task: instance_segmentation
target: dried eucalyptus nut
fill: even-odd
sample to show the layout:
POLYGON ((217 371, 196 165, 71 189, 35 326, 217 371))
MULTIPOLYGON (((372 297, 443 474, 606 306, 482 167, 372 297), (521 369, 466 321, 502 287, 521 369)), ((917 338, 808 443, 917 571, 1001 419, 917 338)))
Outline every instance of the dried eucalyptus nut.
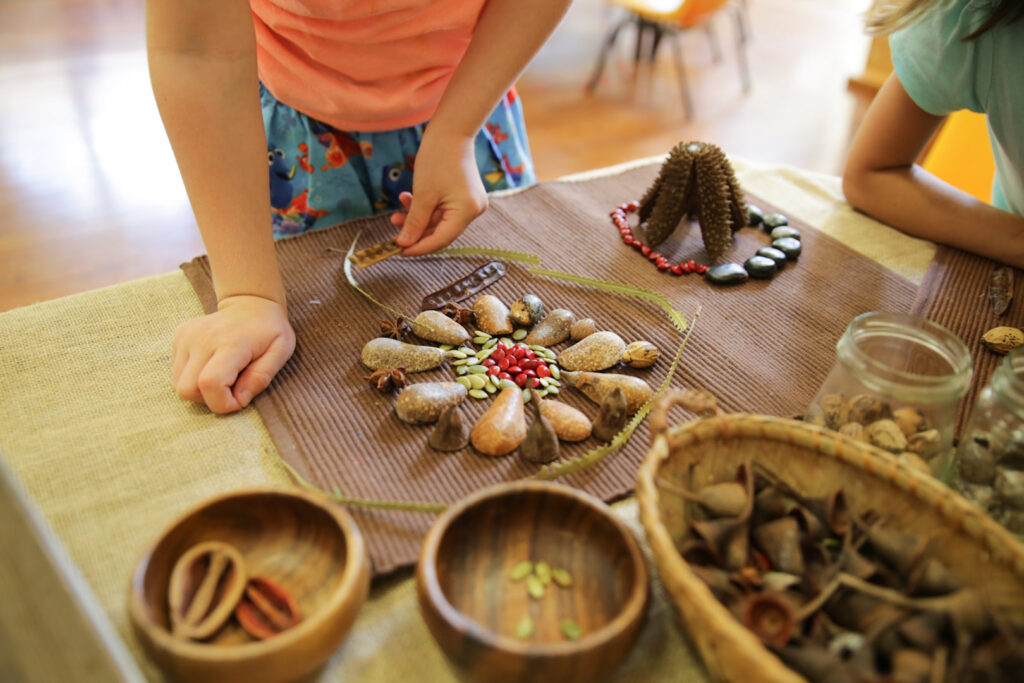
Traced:
POLYGON ((646 341, 635 341, 627 345, 621 359, 622 362, 634 368, 646 368, 651 366, 656 362, 659 357, 660 353, 655 345, 646 341))
POLYGON ((571 574, 565 568, 553 568, 551 571, 551 578, 556 584, 562 587, 568 587, 572 586, 573 582, 571 574))
POLYGON ((478 329, 492 336, 511 334, 514 329, 508 307, 496 297, 487 293, 478 297, 473 304, 473 311, 475 315, 476 325, 478 329))
POLYGON ((510 580, 517 581, 524 579, 533 572, 533 563, 525 559, 514 566, 510 573, 510 580))
POLYGON ((617 365, 626 347, 624 340, 614 332, 606 331, 600 331, 590 335, 561 352, 558 357, 558 363, 563 369, 597 372, 617 365))
POLYGON ((372 339, 363 346, 361 354, 361 362, 367 367, 374 370, 378 370, 396 367, 404 367, 409 374, 438 368, 445 362, 449 353, 436 347, 409 344, 393 339, 385 337, 372 339))
POLYGON ((901 429, 905 435, 909 437, 914 434, 927 428, 926 419, 924 415, 917 409, 912 407, 902 407, 892 411, 892 418, 901 429))
POLYGON ((540 298, 532 294, 525 294, 511 306, 511 316, 514 322, 525 327, 531 327, 542 319, 544 312, 544 307, 540 298))
POLYGON ((555 309, 548 313, 528 334, 524 341, 526 345, 537 345, 549 347, 560 343, 569 337, 571 325, 575 322, 575 315, 566 309, 555 309))
POLYGON ((243 595, 248 579, 245 563, 239 551, 228 544, 216 541, 208 541, 192 547, 179 558, 173 567, 168 587, 169 612, 172 635, 179 638, 201 640, 212 636, 229 619, 243 595))
POLYGON ((931 474, 931 468, 928 464, 922 457, 915 453, 908 451, 898 455, 897 460, 898 461, 927 474, 931 474))
POLYGON ((870 442, 866 429, 860 422, 848 422, 839 428, 838 432, 857 440, 864 442, 870 442))
POLYGON ((907 450, 908 440, 896 423, 890 419, 882 419, 870 424, 866 428, 870 443, 891 453, 898 454, 907 450))
POLYGON ((1002 326, 991 329, 982 336, 982 342, 985 347, 997 353, 1005 354, 1020 346, 1024 345, 1024 332, 1018 328, 1002 326))
POLYGON ((961 479, 972 484, 991 484, 996 476, 996 454, 990 449, 988 440, 974 435, 965 443, 961 443, 957 456, 957 472, 961 479))
POLYGON ((996 474, 994 488, 999 501, 1007 507, 1018 510, 1024 510, 1024 471, 999 467, 996 474))
POLYGON ((907 439, 907 446, 906 450, 917 454, 925 460, 931 460, 941 452, 943 446, 941 435, 937 429, 931 429, 911 434, 907 439))
POLYGON ((883 419, 891 419, 891 409, 889 404, 877 397, 866 394, 859 394, 849 400, 849 420, 866 426, 883 419))
POLYGON ((457 405, 453 405, 446 408, 442 413, 433 431, 428 439, 428 443, 433 449, 443 452, 450 452, 460 450, 468 444, 468 431, 462 420, 461 414, 457 405))
POLYGON ((821 409, 824 417, 824 426, 835 431, 843 425, 850 421, 850 416, 849 405, 845 397, 841 394, 829 394, 822 397, 819 403, 821 409))
POLYGON ((280 585, 264 576, 254 576, 249 578, 243 598, 237 605, 234 612, 237 619, 244 630, 257 639, 264 640, 296 626, 302 619, 298 604, 294 597, 280 585))
POLYGON ((540 561, 535 564, 534 571, 535 574, 545 586, 549 585, 551 581, 551 569, 549 564, 544 561, 540 561))
POLYGON ((582 631, 576 622, 571 619, 563 619, 560 623, 560 628, 563 635, 570 640, 576 640, 582 636, 582 631))
POLYGON ((528 640, 534 634, 534 624, 529 615, 525 615, 519 621, 516 628, 516 635, 519 640, 528 640))
POLYGON ((395 410, 397 415, 402 421, 412 424, 426 424, 436 422, 445 408, 461 403, 467 394, 467 388, 457 381, 450 382, 433 382, 412 384, 403 389, 396 400, 395 410))
POLYGON ((570 336, 572 340, 577 341, 581 340, 598 331, 594 320, 590 318, 584 318, 573 323, 570 329, 570 336))
POLYGON ((470 340, 470 335, 466 328, 437 310, 426 310, 418 314, 412 321, 412 331, 418 337, 425 340, 445 344, 463 344, 470 340))
POLYGON ((538 599, 538 600, 544 597, 545 591, 545 587, 541 580, 535 575, 531 574, 526 577, 526 586, 528 594, 531 598, 538 599))

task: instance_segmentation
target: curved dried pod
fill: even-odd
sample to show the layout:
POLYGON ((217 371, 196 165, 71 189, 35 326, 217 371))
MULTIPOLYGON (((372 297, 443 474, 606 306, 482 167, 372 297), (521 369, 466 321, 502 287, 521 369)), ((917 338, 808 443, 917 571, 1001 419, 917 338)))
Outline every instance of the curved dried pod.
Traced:
POLYGON ((938 647, 945 638, 944 634, 948 621, 947 615, 941 612, 923 611, 901 622, 897 629, 900 636, 913 647, 924 650, 931 651, 938 647))
POLYGON ((509 308, 494 295, 485 294, 478 297, 473 304, 473 311, 478 329, 492 335, 504 335, 511 334, 514 330, 509 308))
POLYGON ((590 318, 582 318, 573 323, 570 329, 570 338, 575 341, 579 341, 598 331, 594 320, 590 318))
POLYGON ((618 364, 626 347, 624 340, 614 332, 606 331, 600 331, 592 334, 562 351, 558 356, 558 364, 563 370, 597 372, 614 366, 618 364))
POLYGON ((696 576, 704 582, 715 596, 722 602, 728 602, 741 598, 741 593, 730 579, 728 573, 723 570, 716 567, 711 567, 691 564, 689 568, 696 576))
POLYGON ((471 431, 470 438, 473 447, 482 454, 495 457, 510 453, 522 444, 525 439, 527 431, 521 391, 518 387, 507 387, 499 393, 485 413, 478 418, 471 431))
POLYGON ((912 434, 907 439, 907 443, 906 450, 918 455, 926 461, 934 458, 940 454, 943 445, 941 435, 937 429, 930 429, 912 434))
POLYGON ((736 517, 742 513, 747 503, 747 494, 743 485, 736 482, 722 482, 703 487, 698 492, 688 494, 714 517, 736 517))
POLYGON ((600 373, 581 371, 564 371, 560 374, 567 384, 580 391, 594 402, 600 405, 606 396, 616 388, 620 388, 625 396, 627 404, 627 412, 631 415, 653 397, 653 390, 644 380, 626 375, 611 373, 600 373))
POLYGON ((623 354, 620 360, 631 367, 640 369, 650 367, 656 362, 660 355, 658 348, 652 343, 645 341, 635 341, 627 345, 623 354))
POLYGON ((981 341, 985 347, 999 354, 1005 354, 1020 346, 1024 345, 1024 332, 1017 328, 1012 327, 1000 326, 989 330, 982 336, 981 341))
POLYGON ((949 594, 962 588, 963 584, 951 573, 944 563, 933 557, 929 557, 918 564, 911 573, 907 581, 907 589, 910 594, 915 595, 933 596, 949 594))
POLYGON ((826 496, 809 498, 805 500, 806 507, 816 514, 836 535, 844 536, 851 527, 851 516, 843 489, 839 488, 826 496))
POLYGON ((408 344, 397 340, 385 337, 380 337, 369 341, 363 347, 361 353, 361 362, 367 367, 374 370, 402 367, 409 373, 422 372, 440 367, 447 360, 447 352, 437 347, 408 344))
POLYGON ((801 644, 799 645, 789 645, 779 648, 773 648, 772 651, 790 668, 812 681, 837 681, 836 673, 842 668, 843 663, 838 654, 830 652, 824 648, 813 644, 801 644))
POLYGON ((977 635, 992 627, 992 614, 983 601, 977 591, 971 588, 963 588, 941 598, 935 598, 946 601, 945 612, 952 621, 955 629, 964 631, 972 635, 977 635))
POLYGON ((559 308, 551 311, 532 329, 524 340, 525 345, 538 345, 546 347, 551 347, 566 340, 569 336, 571 327, 575 321, 575 315, 570 311, 559 308))
POLYGON ((741 609, 742 623, 766 644, 778 647, 786 645, 795 634, 797 623, 794 609, 790 601, 783 595, 771 592, 752 593, 747 596, 741 609))
POLYGON ((871 547, 879 557, 906 577, 910 571, 923 557, 928 547, 928 539, 922 536, 908 534, 895 529, 875 525, 866 528, 866 535, 871 547))
POLYGON ((592 425, 592 434, 601 441, 609 441, 624 428, 629 418, 627 411, 626 398, 620 387, 615 387, 602 401, 598 413, 592 425))
POLYGON ((824 419, 825 426, 830 429, 837 430, 843 425, 850 421, 850 414, 849 405, 845 397, 841 394, 827 394, 820 399, 819 403, 824 419))
POLYGON ((471 336, 465 327, 437 310, 426 310, 418 314, 411 323, 413 333, 419 338, 441 344, 460 345, 469 341, 471 336))
POLYGON ((892 666, 892 680, 912 682, 918 681, 925 683, 932 679, 932 657, 918 650, 907 648, 899 648, 894 651, 891 658, 892 666))
POLYGON ((412 424, 429 424, 437 421, 446 408, 459 404, 468 394, 466 387, 456 382, 429 382, 412 384, 402 390, 396 401, 395 410, 398 417, 404 422, 412 424))
POLYGON ((909 406, 896 409, 892 411, 892 419, 908 437, 920 431, 924 431, 927 427, 927 421, 925 417, 918 409, 909 406))
POLYGON ((776 487, 772 486, 766 486, 756 494, 754 505, 754 519, 759 523, 779 518, 785 515, 792 503, 783 492, 776 487))
POLYGON ((799 526, 802 535, 802 539, 811 543, 815 543, 825 537, 827 533, 826 525, 816 514, 803 505, 796 504, 789 510, 788 515, 796 520, 799 526))
POLYGON ((234 613, 243 629, 255 638, 262 640, 273 636, 297 625, 301 620, 301 613, 297 602, 289 592, 277 583, 264 576, 252 576, 249 580, 242 600, 238 603, 234 613))
POLYGON ((874 422, 867 426, 866 430, 871 444, 895 454, 907 451, 907 438, 897 424, 892 419, 883 419, 874 422))
POLYGON ((172 635, 178 638, 200 640, 208 638, 218 631, 230 617, 244 592, 248 578, 244 561, 238 550, 232 546, 218 541, 208 541, 192 547, 179 558, 172 569, 168 587, 168 601, 172 635))
POLYGON ((717 552, 711 549, 707 542, 700 538, 696 537, 690 537, 680 545, 678 549, 681 557, 692 567, 713 567, 719 560, 717 552))
POLYGON ((469 443, 468 430, 463 421, 457 405, 448 405, 442 412, 433 431, 428 439, 428 443, 433 449, 443 452, 450 452, 460 450, 469 443))
POLYGON ((746 565, 749 552, 749 536, 748 532, 749 524, 746 519, 728 518, 721 518, 712 520, 704 520, 691 523, 691 531, 706 542, 708 547, 713 553, 716 563, 725 569, 731 571, 736 571, 746 565))
POLYGON ((838 432, 859 441, 869 443, 870 441, 865 426, 858 422, 851 421, 841 426, 838 430, 838 432))
POLYGON ((534 416, 520 449, 523 456, 526 460, 536 463, 547 463, 556 460, 559 456, 559 439, 552 424, 542 413, 538 405, 534 410, 534 416))
POLYGON ((544 312, 544 308, 543 303, 540 298, 532 294, 525 294, 517 301, 512 304, 510 311, 510 315, 513 321, 517 324, 524 327, 529 327, 534 325, 542 319, 544 312))
POLYGON ((852 397, 849 402, 850 420, 866 426, 881 419, 889 419, 892 415, 891 407, 888 403, 877 397, 867 394, 859 394, 852 397))
POLYGON ((803 574, 805 568, 800 546, 800 530, 797 519, 787 516, 761 524, 753 529, 752 536, 757 547, 767 555, 773 568, 785 572, 799 575, 803 574))
POLYGON ((860 579, 866 580, 874 576, 878 573, 878 566, 872 561, 866 558, 860 553, 851 540, 851 533, 846 533, 843 538, 843 545, 841 554, 837 561, 837 565, 839 569, 860 579))
POLYGON ((538 401, 541 414, 550 421, 558 438, 567 442, 576 442, 584 440, 590 436, 592 431, 592 423, 586 415, 577 409, 562 402, 547 399, 538 401))

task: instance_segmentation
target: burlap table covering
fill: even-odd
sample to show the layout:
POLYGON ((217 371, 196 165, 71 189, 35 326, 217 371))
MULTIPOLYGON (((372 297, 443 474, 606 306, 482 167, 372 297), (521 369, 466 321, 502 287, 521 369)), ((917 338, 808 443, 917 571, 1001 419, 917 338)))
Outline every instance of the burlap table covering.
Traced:
MULTIPOLYGON (((549 182, 491 201, 489 211, 468 229, 459 243, 523 249, 539 256, 544 266, 606 280, 624 282, 666 295, 676 309, 687 313, 702 309, 681 364, 676 386, 698 386, 713 392, 727 411, 790 415, 803 411, 834 361, 833 343, 850 318, 866 310, 908 310, 915 288, 907 280, 794 218, 791 224, 803 234, 804 254, 771 280, 752 280, 740 286, 719 287, 696 275, 678 277, 658 271, 645 257, 622 243, 607 214, 617 203, 641 196, 660 168, 657 163, 582 182, 549 182)), ((320 489, 369 499, 451 503, 489 484, 531 476, 539 467, 518 457, 484 458, 467 448, 455 454, 437 453, 426 444, 429 428, 404 424, 393 414, 393 399, 369 387, 358 355, 363 344, 379 334, 379 320, 391 316, 349 286, 341 272, 345 251, 357 234, 363 246, 390 238, 396 231, 385 216, 353 221, 276 244, 297 338, 297 352, 256 404, 283 458, 320 489)), ((630 341, 644 338, 660 348, 665 357, 649 370, 620 369, 660 387, 681 336, 663 313, 634 299, 533 275, 511 262, 506 276, 485 291, 510 304, 528 291, 538 295, 550 308, 567 308, 630 341)), ((355 273, 362 287, 383 303, 412 317, 422 298, 489 260, 442 256, 407 260, 396 257, 355 273)), ((433 516, 414 512, 356 509, 352 511, 364 533, 376 574, 414 563, 433 516)), ((629 494, 650 440, 645 421, 622 450, 587 471, 564 480, 608 502, 629 494)), ((658 249, 673 260, 705 257, 698 227, 678 231, 658 249)), ((741 229, 725 258, 741 262, 771 241, 759 228, 741 229)), ((215 308, 207 258, 202 257, 182 266, 210 310, 215 308)), ((576 391, 564 387, 558 399, 595 416, 597 407, 576 391)), ((596 439, 563 446, 562 458, 572 459, 599 445, 596 439)), ((452 380, 455 372, 450 367, 410 376, 410 381, 452 380)), ((460 410, 471 425, 489 401, 466 400, 460 410)), ((749 198, 768 212, 778 208, 753 195, 749 198)))
POLYGON ((981 342, 982 335, 991 328, 999 326, 1024 327, 1024 273, 1013 268, 1014 278, 1013 299, 1008 310, 999 316, 994 315, 989 298, 989 288, 991 273, 998 263, 957 249, 941 246, 937 251, 934 259, 926 272, 912 307, 912 312, 944 326, 962 339, 971 351, 974 371, 970 387, 958 407, 955 434, 958 439, 970 416, 976 397, 989 381, 994 370, 1003 361, 1003 356, 987 349, 981 342))
MULTIPOLYGON (((0 314, 0 455, 26 492, 29 505, 66 551, 52 561, 79 602, 99 605, 103 633, 117 633, 115 660, 129 652, 147 680, 162 679, 131 635, 125 608, 127 586, 134 563, 157 533, 184 510, 217 494, 251 485, 291 486, 272 441, 255 409, 222 418, 179 400, 169 388, 170 338, 176 324, 203 312, 186 278, 177 271, 0 314)), ((404 573, 376 583, 350 635, 318 678, 332 681, 455 680, 419 616, 411 574, 404 573)), ((844 203, 836 177, 733 159, 744 188, 772 198, 794 216, 838 239, 918 283, 934 253, 933 245, 903 235, 855 213, 844 203)), ((89 652, 70 660, 68 652, 96 647, 91 634, 74 635, 66 603, 41 599, 31 590, 41 582, 27 579, 53 570, 47 566, 32 569, 28 555, 11 582, 0 583, 0 666, 14 661, 17 668, 0 670, 0 679, 22 669, 40 681, 59 667, 48 660, 91 661, 89 652), (49 621, 62 621, 69 629, 59 649, 45 649, 49 621)), ((652 609, 637 645, 618 672, 620 680, 702 680, 706 679, 654 575, 652 609)), ((19 517, 4 516, 0 521, 11 534, 33 535, 32 526, 17 526, 19 517)), ((625 519, 633 517, 636 505, 629 501, 613 507, 625 519)), ((95 670, 81 670, 78 680, 107 680, 95 670)), ((0 565, 10 557, 0 553, 0 565)))

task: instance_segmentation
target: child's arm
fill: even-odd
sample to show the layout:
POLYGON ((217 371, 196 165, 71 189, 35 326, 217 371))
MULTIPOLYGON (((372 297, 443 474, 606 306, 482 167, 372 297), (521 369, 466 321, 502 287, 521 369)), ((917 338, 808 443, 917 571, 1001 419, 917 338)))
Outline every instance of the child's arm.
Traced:
POLYGON ((151 78, 155 97, 210 259, 218 303, 218 312, 182 323, 174 335, 172 384, 182 398, 206 403, 213 412, 224 413, 240 409, 265 388, 294 351, 294 334, 287 319, 284 289, 274 255, 270 213, 265 137, 258 97, 255 44, 249 3, 245 0, 147 0, 147 46, 151 78))
POLYGON ((438 108, 428 125, 416 158, 411 207, 407 217, 400 214, 393 217, 394 224, 404 226, 397 242, 405 247, 403 255, 419 255, 442 248, 458 237, 472 220, 486 210, 487 200, 474 156, 473 145, 476 135, 493 109, 556 26, 570 4, 570 0, 490 0, 483 11, 469 47, 445 91, 438 108))
POLYGON ((915 105, 894 73, 878 92, 855 136, 843 175, 843 191, 851 205, 880 220, 912 235, 966 250, 1020 268, 1024 268, 1024 218, 996 208, 979 200, 939 179, 914 163, 942 121, 942 117, 931 115, 915 105))

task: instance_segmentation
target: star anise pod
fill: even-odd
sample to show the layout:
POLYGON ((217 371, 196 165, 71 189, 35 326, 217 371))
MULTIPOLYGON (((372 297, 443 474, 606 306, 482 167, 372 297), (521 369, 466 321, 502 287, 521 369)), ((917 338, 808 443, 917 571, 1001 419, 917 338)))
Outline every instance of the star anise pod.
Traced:
POLYGON ((370 384, 383 393, 388 393, 405 385, 406 381, 406 371, 405 367, 392 367, 374 371, 372 374, 366 377, 370 384))
POLYGON ((411 326, 407 320, 398 318, 394 321, 388 320, 380 320, 380 329, 383 336, 399 340, 405 338, 411 330, 411 326))
POLYGON ((471 323, 475 321, 475 315, 471 309, 457 302, 452 301, 445 304, 441 309, 441 313, 460 324, 471 323))

